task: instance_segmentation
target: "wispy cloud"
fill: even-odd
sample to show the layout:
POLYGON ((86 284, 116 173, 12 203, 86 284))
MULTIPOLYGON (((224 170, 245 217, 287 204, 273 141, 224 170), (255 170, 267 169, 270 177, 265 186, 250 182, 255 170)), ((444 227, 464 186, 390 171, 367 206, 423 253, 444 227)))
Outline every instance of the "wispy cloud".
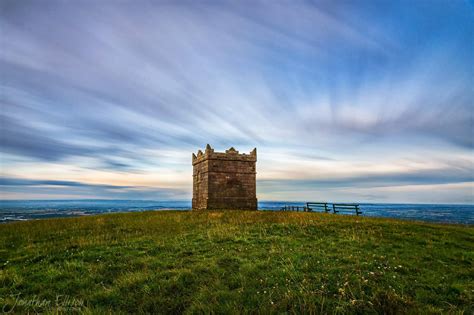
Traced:
POLYGON ((262 190, 271 191, 273 187, 284 187, 288 190, 315 189, 314 190, 329 188, 352 188, 356 187, 361 188, 372 188, 423 185, 439 185, 474 182, 474 175, 471 168, 449 168, 447 169, 434 169, 409 172, 391 172, 383 174, 376 174, 370 173, 354 176, 346 176, 329 178, 307 179, 274 179, 260 180, 259 183, 262 190))
MULTIPOLYGON (((219 148, 238 147, 246 150, 257 146, 262 157, 259 163, 259 176, 269 183, 274 180, 284 187, 296 183, 282 181, 276 168, 284 165, 286 174, 296 180, 302 166, 275 159, 296 155, 323 167, 339 160, 346 167, 344 177, 329 166, 321 183, 316 175, 296 186, 316 189, 324 185, 356 185, 364 181, 357 172, 359 162, 379 164, 388 156, 396 162, 416 155, 428 164, 472 154, 474 133, 472 74, 474 55, 470 42, 474 22, 466 3, 454 1, 448 4, 412 4, 331 2, 312 4, 304 2, 276 3, 152 3, 147 1, 121 2, 68 2, 2 1, 0 15, 3 42, 0 57, 2 104, 1 127, 2 175, 23 178, 44 178, 44 174, 31 174, 31 164, 48 171, 65 164, 75 171, 64 171, 61 179, 77 181, 79 171, 91 175, 100 171, 104 178, 116 178, 139 187, 148 174, 166 174, 166 183, 174 179, 189 194, 190 169, 189 154, 209 142, 219 148), (437 153, 426 157, 426 151, 437 153)), ((435 182, 434 178, 443 178, 441 173, 435 176, 421 167, 402 179, 395 174, 370 179, 373 185, 383 187, 401 182, 414 184, 435 182)), ((450 168, 441 183, 458 183, 456 176, 450 177, 450 168)), ((474 171, 472 156, 466 172, 474 171)), ((164 184, 159 180, 152 180, 149 185, 164 184)), ((60 175, 55 172, 50 179, 57 180, 60 175)), ((274 199, 283 199, 275 193, 274 199)))
POLYGON ((9 199, 21 196, 26 199, 28 195, 42 196, 42 199, 46 198, 51 195, 59 196, 63 195, 72 196, 86 197, 94 196, 95 198, 136 199, 153 199, 157 200, 162 199, 166 200, 181 199, 189 197, 187 192, 179 189, 159 188, 154 188, 138 186, 127 186, 100 184, 90 184, 81 182, 53 180, 37 180, 18 178, 10 178, 0 177, 0 185, 3 199, 9 199))

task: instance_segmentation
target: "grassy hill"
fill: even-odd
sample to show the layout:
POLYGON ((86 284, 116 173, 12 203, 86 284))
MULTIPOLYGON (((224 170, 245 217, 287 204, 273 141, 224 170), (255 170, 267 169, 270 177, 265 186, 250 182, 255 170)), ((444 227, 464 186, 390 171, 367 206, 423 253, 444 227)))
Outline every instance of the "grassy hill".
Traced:
POLYGON ((52 219, 0 225, 0 305, 4 311, 23 312, 87 311, 97 313, 159 312, 164 313, 201 312, 234 313, 238 312, 341 313, 435 313, 472 314, 474 310, 474 228, 470 227, 326 214, 278 212, 184 212, 170 211, 117 214, 63 219, 52 219))

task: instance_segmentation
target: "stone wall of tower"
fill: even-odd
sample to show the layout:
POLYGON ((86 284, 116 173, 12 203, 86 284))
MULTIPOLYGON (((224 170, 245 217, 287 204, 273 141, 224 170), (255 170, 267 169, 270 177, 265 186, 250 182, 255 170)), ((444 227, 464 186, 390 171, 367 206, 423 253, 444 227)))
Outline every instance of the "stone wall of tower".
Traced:
POLYGON ((197 156, 193 153, 193 196, 192 205, 193 209, 248 209, 257 210, 256 185, 256 148, 249 154, 241 154, 232 147, 224 153, 216 152, 208 145, 204 153, 199 150, 197 156))

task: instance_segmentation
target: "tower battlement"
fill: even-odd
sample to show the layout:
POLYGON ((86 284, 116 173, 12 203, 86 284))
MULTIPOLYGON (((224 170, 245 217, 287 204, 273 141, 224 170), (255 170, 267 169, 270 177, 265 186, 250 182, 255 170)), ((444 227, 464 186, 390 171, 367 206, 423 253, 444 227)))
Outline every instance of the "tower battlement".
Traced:
POLYGON ((257 153, 255 148, 248 154, 244 153, 240 153, 232 147, 224 152, 216 152, 211 148, 209 143, 203 153, 200 149, 197 154, 192 153, 192 161, 193 165, 197 164, 205 160, 213 159, 216 160, 234 160, 243 161, 256 162, 257 158, 257 153))
POLYGON ((240 153, 232 147, 224 152, 215 152, 208 143, 204 152, 199 150, 197 154, 192 153, 193 177, 193 198, 192 203, 193 209, 257 209, 256 188, 256 167, 257 155, 256 148, 249 153, 251 154, 240 153))

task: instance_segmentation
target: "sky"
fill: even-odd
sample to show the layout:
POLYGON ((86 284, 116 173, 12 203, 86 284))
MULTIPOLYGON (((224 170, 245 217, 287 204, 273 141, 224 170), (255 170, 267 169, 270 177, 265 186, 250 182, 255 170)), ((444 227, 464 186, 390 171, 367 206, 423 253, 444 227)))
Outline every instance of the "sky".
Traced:
POLYGON ((101 1, 21 1, 1 0, 0 5, 0 199, 190 199, 192 192, 191 154, 209 144, 217 151, 224 151, 232 146, 244 154, 257 147, 257 197, 261 200, 274 200, 424 203, 474 203, 473 115, 474 111, 474 3, 460 0, 370 1, 101 1))

